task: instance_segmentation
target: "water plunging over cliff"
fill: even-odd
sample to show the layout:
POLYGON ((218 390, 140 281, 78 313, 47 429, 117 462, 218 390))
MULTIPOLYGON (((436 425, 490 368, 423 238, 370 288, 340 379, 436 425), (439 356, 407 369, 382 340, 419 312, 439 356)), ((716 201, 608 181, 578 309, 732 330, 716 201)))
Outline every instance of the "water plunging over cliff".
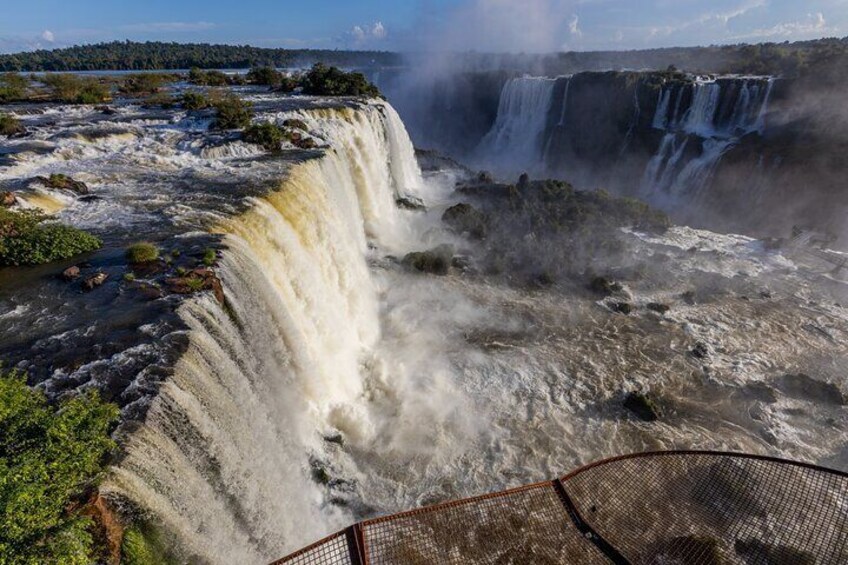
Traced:
POLYGON ((182 305, 180 314, 190 328, 190 347, 152 404, 144 425, 126 441, 127 456, 106 487, 141 502, 170 531, 176 533, 189 553, 214 562, 261 562, 343 523, 343 511, 327 504, 309 471, 307 454, 322 451, 320 430, 334 428, 352 436, 369 434, 369 422, 355 402, 363 393, 362 367, 379 336, 377 297, 366 262, 369 242, 398 246, 404 242, 394 200, 397 193, 420 194, 423 183, 402 124, 389 106, 377 104, 360 109, 312 110, 297 115, 326 132, 333 145, 324 156, 295 165, 279 191, 254 200, 251 210, 219 226, 228 249, 220 267, 227 308, 208 297, 182 305))

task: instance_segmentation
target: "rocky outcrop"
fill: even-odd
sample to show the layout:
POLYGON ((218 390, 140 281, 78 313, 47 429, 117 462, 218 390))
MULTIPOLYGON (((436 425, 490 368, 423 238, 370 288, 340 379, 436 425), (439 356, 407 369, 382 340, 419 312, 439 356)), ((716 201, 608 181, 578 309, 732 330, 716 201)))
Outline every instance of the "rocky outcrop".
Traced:
POLYGON ((441 245, 430 250, 421 252, 412 252, 406 255, 402 262, 408 268, 421 272, 443 276, 449 274, 454 253, 453 247, 449 245, 441 245))
POLYGON ((166 288, 169 293, 186 295, 208 290, 212 292, 220 304, 224 305, 225 299, 221 282, 213 270, 208 268, 196 268, 181 275, 181 276, 168 278, 164 281, 166 288))
POLYGON ((10 207, 16 204, 17 199, 14 193, 9 191, 0 193, 0 206, 5 207, 10 207))
POLYGON ((471 205, 466 203, 459 203, 447 209, 442 216, 442 220, 445 224, 458 233, 467 235, 475 239, 482 239, 486 236, 487 230, 487 223, 485 215, 471 205))
POLYGON ((99 272, 86 278, 83 282, 82 288, 86 291, 91 291, 98 287, 103 285, 109 277, 108 273, 99 272))
POLYGON ((659 412, 653 400, 643 393, 639 392, 631 392, 626 395, 623 401, 622 405, 640 419, 644 421, 651 422, 659 419, 659 412))
POLYGON ((63 174, 52 174, 48 177, 40 176, 34 178, 33 181, 40 183, 49 188, 68 190, 80 195, 86 195, 90 193, 88 186, 84 182, 75 180, 68 176, 63 174))

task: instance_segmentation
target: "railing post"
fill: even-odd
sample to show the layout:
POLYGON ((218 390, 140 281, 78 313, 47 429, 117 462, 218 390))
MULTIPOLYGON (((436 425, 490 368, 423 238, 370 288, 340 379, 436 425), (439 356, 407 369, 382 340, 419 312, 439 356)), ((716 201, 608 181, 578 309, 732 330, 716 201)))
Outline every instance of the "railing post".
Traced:
POLYGON ((368 565, 365 549, 364 537, 361 526, 358 522, 346 529, 345 533, 352 565, 368 565))

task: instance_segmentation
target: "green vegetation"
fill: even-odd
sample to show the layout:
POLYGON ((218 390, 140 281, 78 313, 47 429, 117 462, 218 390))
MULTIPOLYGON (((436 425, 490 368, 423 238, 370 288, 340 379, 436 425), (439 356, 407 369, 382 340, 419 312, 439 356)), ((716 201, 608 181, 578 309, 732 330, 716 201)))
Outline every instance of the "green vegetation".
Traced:
POLYGON ((140 73, 126 76, 118 91, 124 94, 132 96, 139 96, 155 94, 159 92, 162 87, 171 77, 162 74, 154 73, 140 73))
POLYGON ((271 67, 257 67, 251 68, 246 77, 247 81, 252 84, 269 86, 273 87, 277 86, 281 83, 284 76, 282 73, 271 67))
POLYGON ((217 70, 204 71, 198 68, 192 68, 189 73, 189 82, 196 85, 217 87, 226 86, 233 83, 232 79, 226 74, 217 70))
POLYGON ((377 97, 381 96, 377 87, 367 81, 363 74, 354 72, 347 73, 335 67, 325 65, 321 63, 317 63, 303 76, 302 83, 304 93, 312 95, 339 96, 354 96, 377 97))
POLYGON ((18 100, 25 98, 29 82, 28 78, 13 72, 8 72, 0 75, 0 103, 18 100))
POLYGON ((149 242, 137 242, 126 249, 126 257, 129 263, 134 264, 140 264, 154 262, 159 258, 159 250, 157 246, 149 242))
POLYGON ((118 407, 101 401, 96 394, 80 395, 61 403, 58 407, 49 406, 43 392, 27 387, 24 374, 0 371, 0 563, 11 565, 28 565, 38 563, 83 565, 94 562, 97 550, 91 530, 94 522, 80 512, 81 505, 102 474, 107 456, 115 446, 108 433, 118 418, 118 407))
POLYGON ((193 111, 205 109, 211 107, 212 103, 207 96, 202 93, 194 91, 188 91, 183 94, 181 101, 183 108, 188 111, 193 111))
POLYGON ((253 124, 246 128, 243 134, 243 139, 248 142, 257 144, 269 151, 278 151, 285 137, 284 131, 278 125, 268 122, 264 122, 259 124, 253 124))
POLYGON ((125 273, 123 276, 123 280, 126 282, 133 282, 137 279, 134 273, 125 273))
POLYGON ((395 66, 401 64, 401 56, 392 53, 368 51, 308 50, 268 49, 246 46, 116 41, 112 42, 51 50, 40 50, 0 56, 0 71, 58 71, 83 70, 149 70, 203 68, 208 69, 225 69, 248 68, 265 66, 277 68, 300 66, 316 61, 347 67, 380 65, 385 66, 395 66))
POLYGON ((17 118, 9 114, 0 113, 0 136, 9 136, 23 133, 25 129, 17 118))
POLYGON ((213 129, 223 130, 236 129, 243 129, 250 125, 253 115, 252 103, 244 101, 234 94, 229 94, 215 102, 216 116, 215 120, 212 125, 213 129))
POLYGON ((154 529, 146 524, 132 526, 125 531, 121 549, 122 563, 126 565, 166 565, 177 562, 168 552, 166 543, 161 538, 154 529))
POLYGON ((95 78, 89 77, 82 77, 70 74, 54 74, 45 76, 40 79, 50 88, 55 99, 65 103, 86 104, 98 104, 109 100, 111 96, 109 87, 95 78))
POLYGON ((202 258, 202 262, 207 266, 213 266, 217 259, 217 253, 215 249, 211 248, 205 248, 202 258))
POLYGON ((69 226, 47 221, 47 217, 39 211, 27 210, 19 212, 0 208, 0 266, 8 266, 41 264, 61 259, 69 258, 78 254, 98 249, 102 244, 99 238, 85 232, 69 226))

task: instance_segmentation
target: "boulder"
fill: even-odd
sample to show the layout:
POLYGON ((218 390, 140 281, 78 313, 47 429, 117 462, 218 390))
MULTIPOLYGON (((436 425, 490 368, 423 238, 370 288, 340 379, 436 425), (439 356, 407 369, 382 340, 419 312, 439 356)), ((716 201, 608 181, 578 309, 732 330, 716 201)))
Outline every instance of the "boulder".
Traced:
POLYGON ((421 252, 413 252, 406 255, 402 262, 406 267, 418 271, 443 276, 449 273, 454 251, 451 245, 441 245, 433 249, 421 252))
POLYGON ((186 295, 208 290, 213 292, 214 296, 219 303, 223 305, 225 301, 222 284, 214 271, 208 268, 197 268, 186 272, 181 276, 169 278, 165 280, 167 291, 173 294, 179 294, 186 295))
POLYGON ((95 110, 104 115, 113 115, 117 114, 117 110, 109 106, 105 105, 101 105, 96 107, 95 106, 95 110))
POLYGON ((71 266, 66 269, 61 273, 61 277, 68 282, 72 281, 76 279, 80 276, 80 268, 77 266, 71 266))
POLYGON ((89 193, 89 188, 84 182, 75 180, 68 176, 63 174, 52 174, 48 177, 40 176, 34 178, 33 180, 42 184, 47 187, 57 189, 68 190, 84 196, 89 193))
POLYGON ((100 272, 86 278, 83 282, 83 289, 86 291, 91 291, 105 283, 109 276, 107 273, 100 272))
POLYGON ((628 315, 632 313, 634 309, 631 303, 625 302, 612 302, 607 305, 613 312, 618 313, 625 315, 628 315))
POLYGON ((14 193, 9 191, 0 193, 0 206, 5 207, 10 207, 14 205, 17 201, 16 197, 14 193))
POLYGON ((478 183, 489 184, 494 183, 494 179, 491 173, 487 171, 480 171, 477 176, 476 180, 478 183))
POLYGON ((590 283, 589 288, 594 292, 605 296, 609 296, 617 292, 621 292, 623 290, 623 286, 619 283, 602 276, 597 276, 592 279, 590 283))
POLYGON ((623 402, 623 407, 630 411, 640 419, 649 422, 659 420, 659 412, 653 401, 644 394, 640 392, 629 392, 626 396, 623 402))
POLYGON ((661 303, 651 302, 646 305, 647 309, 658 313, 663 314, 667 313, 671 308, 669 305, 661 303))
POLYGON ((784 394, 797 398, 803 399, 821 404, 836 406, 843 406, 848 405, 848 398, 836 384, 826 382, 818 380, 804 373, 787 374, 777 380, 776 385, 784 394))
POLYGON ((476 239, 482 239, 486 236, 487 230, 487 224, 485 215, 480 211, 469 204, 465 203, 459 203, 447 209, 442 216, 442 221, 455 231, 459 233, 466 233, 470 236, 476 239))
POLYGON ((708 358, 710 354, 710 350, 707 344, 700 342, 696 342, 696 343, 690 352, 692 356, 698 359, 704 359, 708 358))

